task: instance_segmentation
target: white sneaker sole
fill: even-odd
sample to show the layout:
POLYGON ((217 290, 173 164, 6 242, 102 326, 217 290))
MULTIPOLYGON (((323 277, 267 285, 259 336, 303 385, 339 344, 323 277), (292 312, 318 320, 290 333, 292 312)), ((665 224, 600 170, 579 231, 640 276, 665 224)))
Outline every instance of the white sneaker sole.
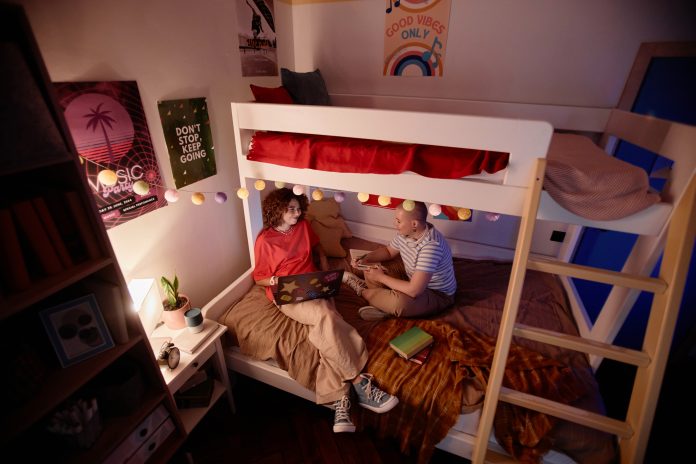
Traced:
POLYGON ((363 403, 358 403, 363 407, 374 412, 379 413, 385 413, 389 411, 399 404, 399 400, 395 396, 391 396, 389 400, 384 403, 380 407, 376 407, 363 403))
POLYGON ((333 428, 333 432, 336 433, 343 433, 347 432, 350 433, 355 432, 357 426, 353 425, 341 424, 339 425, 334 425, 333 428))

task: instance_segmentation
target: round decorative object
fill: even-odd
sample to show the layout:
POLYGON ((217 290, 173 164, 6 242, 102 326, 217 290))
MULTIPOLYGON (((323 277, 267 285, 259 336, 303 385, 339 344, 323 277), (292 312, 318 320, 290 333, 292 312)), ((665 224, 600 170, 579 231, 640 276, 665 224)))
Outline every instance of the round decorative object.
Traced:
POLYGON ((338 203, 342 203, 345 199, 345 194, 342 192, 335 192, 334 195, 334 200, 338 203))
POLYGON ((142 180, 137 180, 133 185, 133 189, 134 193, 135 193, 142 196, 147 194, 148 193, 150 188, 148 183, 142 180))
POLYGON ((197 192, 192 195, 191 199, 192 203, 196 205, 200 205, 204 203, 205 199, 205 197, 203 193, 197 192))
POLYGON ((266 185, 265 181, 259 179, 254 182, 254 188, 259 191, 261 191, 265 189, 266 185))
POLYGON ((317 201, 319 201, 323 199, 324 195, 323 191, 320 189, 315 189, 312 193, 312 198, 317 201))
POLYGON ((486 213, 485 217, 486 219, 487 220, 491 222, 495 222, 499 220, 500 218, 500 214, 494 213, 486 213))
POLYGON ((369 194, 367 193, 361 192, 357 194, 357 196, 358 200, 363 203, 369 200, 369 194))
POLYGON ((305 191, 304 187, 300 185, 295 185, 292 190, 293 190, 293 193, 298 196, 303 195, 305 191))
POLYGON ((472 213, 470 209, 466 208, 459 208, 457 214, 459 219, 462 220, 467 220, 471 217, 472 213))
POLYGON ((237 196, 241 199, 247 199, 249 195, 249 191, 246 188, 242 187, 237 190, 237 196))
POLYGON ((275 181, 275 187, 279 189, 285 187, 286 183, 282 181, 275 181))
POLYGON ((221 204, 226 202, 227 200, 227 195, 223 192, 217 192, 215 196, 215 200, 216 202, 221 204))
POLYGON ((442 213, 442 209, 440 205, 438 204, 431 204, 428 209, 429 213, 434 217, 438 216, 442 213))
POLYGON ((415 202, 412 200, 408 199, 403 201, 402 206, 403 210, 408 211, 412 211, 415 207, 415 202))
POLYGON ((173 189, 167 189, 164 194, 166 201, 170 203, 174 203, 178 201, 179 199, 179 193, 177 190, 173 189))
POLYGON ((117 182, 117 176, 115 172, 108 169, 100 171, 97 177, 98 182, 106 186, 114 186, 117 182))
POLYGON ((167 366, 171 369, 175 369, 178 365, 180 361, 180 350, 173 343, 169 342, 165 342, 162 346, 159 353, 157 358, 158 364, 167 366))
POLYGON ((385 195, 381 195, 378 197, 378 201, 379 205, 384 206, 388 206, 391 202, 391 197, 385 195))

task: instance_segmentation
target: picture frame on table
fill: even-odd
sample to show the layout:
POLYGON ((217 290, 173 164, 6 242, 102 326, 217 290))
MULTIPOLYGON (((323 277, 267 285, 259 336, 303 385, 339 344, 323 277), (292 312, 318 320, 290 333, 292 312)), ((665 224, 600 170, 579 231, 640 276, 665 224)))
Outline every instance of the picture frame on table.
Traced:
POLYGON ((40 311, 40 317, 50 339, 62 367, 67 367, 85 360, 115 346, 114 342, 103 317, 94 294, 89 294, 40 311))

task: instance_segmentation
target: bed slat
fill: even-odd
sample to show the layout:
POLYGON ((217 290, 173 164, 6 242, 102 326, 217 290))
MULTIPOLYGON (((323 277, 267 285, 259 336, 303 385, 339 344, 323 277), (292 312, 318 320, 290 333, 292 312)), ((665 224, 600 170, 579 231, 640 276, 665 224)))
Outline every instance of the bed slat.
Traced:
POLYGON ((650 362, 649 356, 643 352, 579 337, 524 325, 519 323, 515 325, 514 334, 516 336, 578 351, 601 356, 637 366, 646 367, 650 362))
POLYGON ((542 258, 530 258, 528 262, 528 269, 533 270, 572 277, 626 287, 633 288, 658 294, 662 293, 666 290, 667 286, 666 282, 659 278, 654 278, 636 275, 629 275, 624 273, 569 263, 555 261, 542 258))
POLYGON ((633 430, 627 423, 582 409, 521 392, 505 387, 501 387, 500 396, 500 400, 526 408, 534 410, 596 429, 616 435, 623 438, 630 438, 633 434, 633 430))

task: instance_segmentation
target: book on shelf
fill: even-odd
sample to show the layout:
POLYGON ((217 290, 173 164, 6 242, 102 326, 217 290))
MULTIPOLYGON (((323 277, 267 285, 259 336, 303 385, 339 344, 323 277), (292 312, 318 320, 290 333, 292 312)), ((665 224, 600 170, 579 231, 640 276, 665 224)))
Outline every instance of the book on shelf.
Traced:
POLYGON ((5 208, 0 208, 0 260, 3 264, 0 268, 1 287, 11 291, 19 291, 24 290, 30 287, 31 282, 13 219, 9 209, 5 208))
POLYGON ((205 407, 209 406, 213 391, 214 381, 212 378, 208 378, 197 385, 184 391, 177 391, 173 396, 179 409, 188 408, 205 407))
POLYGON ((50 212, 46 201, 41 197, 36 197, 31 200, 34 208, 47 234, 53 245, 62 265, 66 268, 72 267, 73 263, 72 259, 54 220, 50 212))
POLYGON ((12 204, 11 208, 13 215, 17 222, 19 230, 24 238, 28 248, 32 251, 41 270, 48 275, 56 274, 62 271, 64 267, 49 236, 32 204, 31 200, 23 200, 12 204))
POLYGON ((401 356, 406 359, 408 359, 412 357, 424 348, 432 344, 434 340, 432 336, 417 326, 413 326, 412 328, 396 337, 389 342, 390 346, 401 356))
POLYGON ((427 346, 414 355, 410 358, 408 360, 417 364, 421 365, 427 362, 429 356, 433 346, 433 342, 427 346))
POLYGON ((92 259, 96 259, 102 256, 95 232, 92 227, 87 217, 88 211, 85 207, 78 193, 74 191, 65 191, 64 195, 66 203, 76 225, 83 243, 88 255, 92 259))
MULTIPOLYGON (((350 257, 351 257, 351 261, 360 259, 364 257, 371 252, 369 250, 353 249, 349 249, 350 257)), ((370 265, 358 265, 354 267, 360 270, 364 270, 369 269, 370 265)))
POLYGON ((181 351, 191 354, 195 352, 209 337, 219 326, 215 321, 204 319, 203 323, 204 327, 200 332, 196 333, 191 332, 188 328, 182 329, 180 334, 176 335, 172 341, 181 351))
POLYGON ((73 218, 73 213, 70 211, 63 191, 53 189, 46 192, 43 198, 54 222, 60 236, 74 264, 83 262, 88 258, 87 251, 77 227, 76 219, 73 218))

